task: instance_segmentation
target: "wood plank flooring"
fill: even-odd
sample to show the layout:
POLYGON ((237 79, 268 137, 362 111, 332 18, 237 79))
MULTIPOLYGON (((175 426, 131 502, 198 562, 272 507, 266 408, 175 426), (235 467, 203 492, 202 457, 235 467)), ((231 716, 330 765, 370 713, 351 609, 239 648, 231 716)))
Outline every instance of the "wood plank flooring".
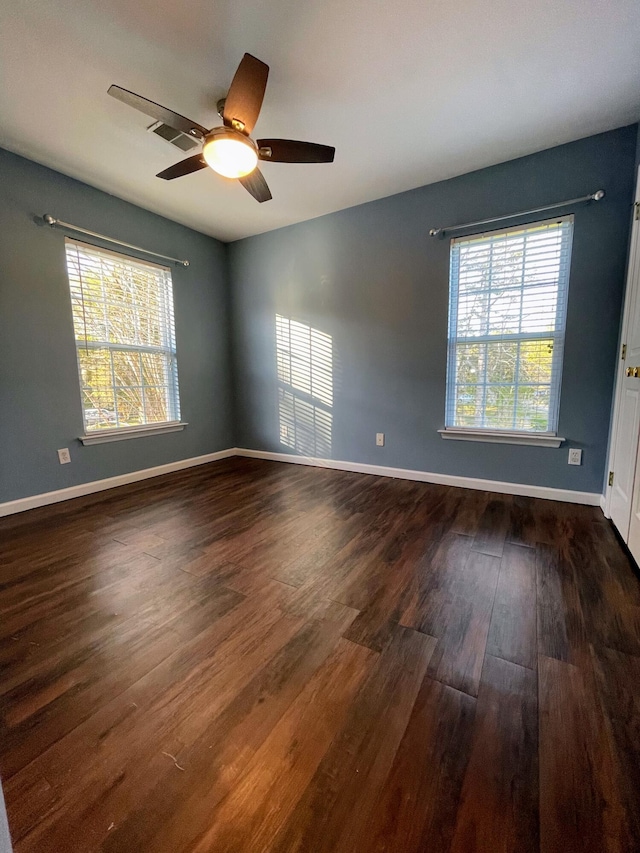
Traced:
POLYGON ((16 853, 463 853, 628 853, 640 848, 640 582, 599 509, 256 460, 232 459, 0 520, 0 769, 16 853))

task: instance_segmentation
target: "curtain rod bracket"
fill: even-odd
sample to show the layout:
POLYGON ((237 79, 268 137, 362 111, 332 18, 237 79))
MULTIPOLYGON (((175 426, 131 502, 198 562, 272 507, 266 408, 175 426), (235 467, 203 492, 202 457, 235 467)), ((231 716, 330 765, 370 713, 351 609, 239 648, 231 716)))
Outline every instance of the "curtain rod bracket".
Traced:
POLYGON ((592 201, 599 201, 604 198, 606 194, 602 188, 589 195, 520 212, 491 218, 473 222, 462 224, 430 229, 429 236, 433 237, 444 236, 445 232, 464 229, 471 227, 479 226, 527 215, 539 213, 558 208, 580 203, 588 203, 592 201))
POLYGON ((176 258, 145 249, 141 247, 118 240, 59 220, 49 214, 43 214, 42 220, 52 228, 59 227, 64 228, 82 234, 90 236, 109 243, 131 249, 138 252, 178 264, 187 267, 191 264, 188 260, 176 258))

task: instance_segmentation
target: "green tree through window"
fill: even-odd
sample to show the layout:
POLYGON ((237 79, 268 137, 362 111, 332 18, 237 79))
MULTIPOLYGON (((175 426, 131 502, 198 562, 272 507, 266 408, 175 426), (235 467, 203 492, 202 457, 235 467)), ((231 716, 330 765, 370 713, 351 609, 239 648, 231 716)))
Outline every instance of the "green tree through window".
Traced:
POLYGON ((168 269, 67 239, 66 253, 85 427, 86 431, 117 429, 176 421, 180 418, 171 274, 168 269))
POLYGON ((557 424, 573 220, 571 216, 556 220, 453 240, 451 248, 448 378, 447 385, 446 427, 533 432, 555 432, 557 424))

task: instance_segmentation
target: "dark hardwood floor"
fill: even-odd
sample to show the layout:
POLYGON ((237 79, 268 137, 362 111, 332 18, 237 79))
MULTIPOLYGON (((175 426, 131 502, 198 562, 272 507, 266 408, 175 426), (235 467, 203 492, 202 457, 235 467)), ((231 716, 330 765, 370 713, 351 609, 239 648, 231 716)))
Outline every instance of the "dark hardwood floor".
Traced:
POLYGON ((625 853, 640 850, 640 584, 600 509, 254 460, 232 459, 0 521, 0 709, 0 766, 16 853, 148 852, 232 853, 380 853, 517 853, 625 853))

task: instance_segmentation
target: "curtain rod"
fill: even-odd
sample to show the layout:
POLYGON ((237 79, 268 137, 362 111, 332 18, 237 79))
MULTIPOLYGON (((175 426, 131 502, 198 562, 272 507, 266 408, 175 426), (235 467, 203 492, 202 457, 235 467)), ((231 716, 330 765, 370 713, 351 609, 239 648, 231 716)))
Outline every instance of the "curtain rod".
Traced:
POLYGON ((463 224, 449 226, 445 228, 434 228, 429 231, 429 235, 432 237, 444 235, 445 232, 488 224, 526 215, 532 214, 579 203, 586 203, 592 201, 598 201, 605 197, 605 191, 601 189, 585 196, 564 201, 524 211, 463 224))
POLYGON ((158 258, 176 263, 185 267, 189 266, 189 261, 168 256, 145 249, 141 247, 118 240, 71 224, 57 219, 49 214, 43 214, 43 220, 52 228, 58 227, 96 238, 109 243, 131 249, 158 258))

